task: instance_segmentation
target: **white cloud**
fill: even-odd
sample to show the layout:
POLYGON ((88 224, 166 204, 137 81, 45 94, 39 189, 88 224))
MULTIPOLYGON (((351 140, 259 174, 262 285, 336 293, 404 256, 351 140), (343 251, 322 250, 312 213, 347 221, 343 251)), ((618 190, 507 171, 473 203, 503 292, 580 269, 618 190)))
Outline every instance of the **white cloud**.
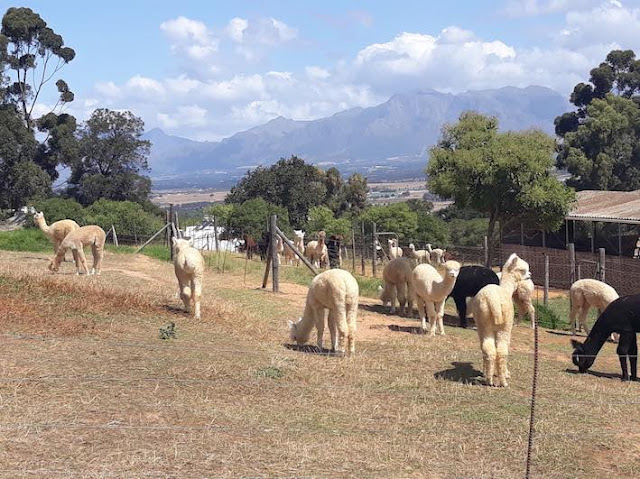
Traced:
POLYGON ((174 19, 163 22, 159 27, 171 42, 171 49, 174 54, 180 55, 184 54, 189 58, 195 60, 202 60, 215 53, 218 49, 218 41, 203 22, 181 16, 174 19))
POLYGON ((231 20, 225 29, 227 35, 236 45, 236 51, 242 55, 246 60, 255 60, 264 57, 266 49, 277 47, 288 43, 297 38, 298 34, 297 29, 291 27, 281 21, 271 17, 264 17, 253 20, 244 19, 236 17, 231 20))
MULTIPOLYGON (((508 16, 515 17, 538 16, 568 11, 569 10, 590 8, 601 3, 604 0, 510 0, 503 9, 502 12, 508 16)), ((617 0, 609 0, 609 3, 621 3, 617 0)))
POLYGON ((207 125, 207 110, 197 105, 192 105, 188 106, 178 106, 173 113, 158 113, 156 117, 161 127, 168 129, 173 129, 179 127, 202 127, 207 125))
POLYGON ((304 68, 308 77, 314 79, 321 79, 323 80, 329 78, 331 75, 329 71, 320 67, 314 66, 308 66, 304 68))

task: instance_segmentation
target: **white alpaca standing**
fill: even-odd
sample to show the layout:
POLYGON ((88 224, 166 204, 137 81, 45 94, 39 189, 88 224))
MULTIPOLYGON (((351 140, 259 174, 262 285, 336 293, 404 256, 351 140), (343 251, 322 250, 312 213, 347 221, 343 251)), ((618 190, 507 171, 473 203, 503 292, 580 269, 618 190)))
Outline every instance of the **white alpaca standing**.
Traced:
POLYGON ((194 319, 201 319, 201 312, 200 303, 201 299, 203 278, 205 267, 204 259, 199 251, 191 246, 188 240, 172 237, 172 243, 174 250, 174 270, 179 284, 180 296, 188 313, 191 313, 191 303, 194 303, 194 319))
POLYGON ((297 322, 289 321, 290 338, 298 344, 303 344, 308 341, 311 331, 315 325, 317 332, 317 345, 322 351, 325 309, 329 309, 328 322, 331 338, 332 351, 346 351, 350 354, 355 353, 355 342, 356 324, 359 296, 359 288, 356 280, 349 272, 339 269, 330 269, 319 274, 311 282, 306 299, 306 303, 303 315, 297 322))
MULTIPOLYGON (((303 255, 305 254, 304 237, 305 233, 301 230, 294 230, 294 236, 293 243, 296 249, 303 255)), ((294 264, 299 267, 300 263, 300 259, 291 249, 287 247, 284 251, 285 261, 286 264, 294 264)))
POLYGON ((405 315, 405 311, 411 316, 413 309, 414 291, 412 279, 413 265, 412 261, 406 258, 397 258, 390 261, 385 267, 383 271, 383 275, 384 287, 381 292, 380 298, 385 306, 390 302, 391 308, 391 314, 395 314, 395 309, 396 298, 398 299, 401 315, 405 315), (408 308, 405 310, 405 304, 408 308))
POLYGON ((475 321, 483 355, 483 370, 485 379, 489 385, 494 386, 494 372, 497 376, 496 387, 508 387, 507 379, 510 375, 507 366, 507 361, 514 318, 513 297, 520 281, 530 279, 529 264, 514 253, 508 259, 503 267, 500 285, 491 284, 483 287, 471 301, 470 305, 475 321))
POLYGON ((60 264, 64 259, 67 250, 71 249, 77 270, 77 274, 81 274, 81 270, 86 274, 93 274, 100 275, 102 259, 103 258, 106 235, 103 229, 96 225, 88 225, 72 230, 63 240, 57 249, 55 257, 50 261, 49 268, 52 272, 58 272, 60 264), (93 265, 90 273, 83 247, 91 245, 93 260, 93 265))
POLYGON ((392 260, 403 256, 403 250, 398 246, 397 241, 396 239, 389 239, 388 241, 389 253, 390 259, 392 260))
POLYGON ((277 264, 281 264, 281 259, 284 252, 284 245, 283 241, 278 234, 275 236, 276 242, 276 250, 277 264))
POLYGON ((606 283, 593 279, 582 279, 573 283, 570 289, 569 293, 571 309, 570 312, 570 318, 572 334, 576 335, 576 317, 578 317, 580 326, 589 335, 590 329, 587 324, 587 315, 590 308, 595 307, 600 315, 609 304, 619 297, 615 289, 606 283))
POLYGON ((414 244, 410 242, 409 246, 409 250, 410 249, 412 253, 412 257, 418 261, 420 263, 431 263, 431 260, 429 251, 425 250, 416 250, 414 244))
POLYGON ((321 267, 325 267, 327 263, 328 259, 328 250, 326 244, 325 245, 326 233, 323 231, 319 231, 317 234, 317 241, 310 241, 307 245, 305 252, 309 260, 316 268, 321 267))
POLYGON ((430 331, 430 335, 435 335, 436 329, 439 324, 440 335, 445 335, 443 323, 444 311, 444 305, 447 298, 452 291, 461 266, 457 261, 447 261, 444 265, 444 270, 442 276, 438 270, 429 264, 420 264, 413 270, 412 277, 413 286, 421 319, 422 330, 426 332, 427 328, 425 312, 429 319, 430 331))
POLYGON ((431 244, 426 244, 426 248, 429 253, 430 259, 430 263, 437 267, 445 262, 445 255, 446 249, 442 249, 438 248, 432 249, 431 244))
MULTIPOLYGON (((535 291, 535 285, 531 279, 528 279, 519 281, 513 296, 513 299, 518 309, 518 322, 523 319, 528 312, 531 322, 531 328, 535 328, 535 308, 533 305, 533 299, 535 291)), ((501 271, 495 274, 501 279, 501 271)))
POLYGON ((57 253, 58 248, 66 236, 72 231, 79 228, 79 226, 75 221, 67 219, 54 222, 50 225, 47 225, 43 212, 36 212, 33 217, 35 222, 42 232, 52 241, 54 249, 54 253, 57 253))

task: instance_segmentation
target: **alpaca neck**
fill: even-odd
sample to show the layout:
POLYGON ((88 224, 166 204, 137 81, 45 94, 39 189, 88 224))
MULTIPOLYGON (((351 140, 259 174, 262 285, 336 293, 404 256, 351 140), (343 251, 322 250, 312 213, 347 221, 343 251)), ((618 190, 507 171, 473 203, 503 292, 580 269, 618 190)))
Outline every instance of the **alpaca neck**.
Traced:
POLYGON ((315 314, 313 309, 308 301, 307 302, 301 319, 296 325, 296 340, 301 343, 306 342, 309 338, 312 330, 315 325, 315 314))
POLYGON ((511 296, 515 292, 517 288, 518 282, 513 273, 503 272, 500 282, 500 287, 507 293, 511 296))
POLYGON ((46 222, 45 218, 44 217, 36 218, 36 222, 38 226, 45 234, 49 235, 50 233, 50 229, 46 222))
POLYGON ((446 271, 445 271, 441 281, 437 282, 434 283, 434 289, 443 290, 451 289, 452 285, 456 282, 456 277, 453 277, 446 273, 446 271))

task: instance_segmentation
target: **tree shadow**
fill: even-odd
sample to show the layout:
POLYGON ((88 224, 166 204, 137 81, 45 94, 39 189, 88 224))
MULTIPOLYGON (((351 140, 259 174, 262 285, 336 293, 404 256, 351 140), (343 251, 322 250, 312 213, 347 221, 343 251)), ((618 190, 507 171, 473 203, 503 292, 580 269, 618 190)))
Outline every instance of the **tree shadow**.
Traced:
POLYGON ((284 344, 284 347, 290 350, 310 354, 325 356, 340 357, 344 356, 344 352, 337 352, 330 349, 324 348, 321 349, 314 345, 304 344, 305 345, 291 344, 284 344))
POLYGON ((455 382, 475 384, 481 384, 478 378, 482 378, 482 372, 474 368, 471 362, 452 362, 453 368, 437 372, 433 375, 435 379, 442 379, 455 382))

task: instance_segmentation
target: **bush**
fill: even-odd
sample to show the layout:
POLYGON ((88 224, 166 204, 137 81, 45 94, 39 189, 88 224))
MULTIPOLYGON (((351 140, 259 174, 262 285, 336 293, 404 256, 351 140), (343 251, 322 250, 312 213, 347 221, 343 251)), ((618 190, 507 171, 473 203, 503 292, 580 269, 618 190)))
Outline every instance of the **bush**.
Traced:
POLYGON ((250 200, 246 201, 239 205, 235 205, 229 219, 229 227, 232 233, 235 237, 239 237, 246 232, 255 239, 261 238, 263 232, 267 230, 269 219, 271 215, 276 214, 279 220, 279 225, 284 232, 287 233, 289 220, 287 210, 282 207, 271 204, 260 198, 250 200))
POLYGON ((151 236, 156 232, 164 225, 164 221, 159 217, 145 211, 140 204, 127 201, 116 201, 101 199, 85 209, 85 223, 100 225, 106 232, 112 225, 116 228, 116 233, 121 236, 151 236))
POLYGON ((53 246, 50 240, 38 229, 23 229, 21 230, 17 230, 5 232, 0 232, 0 250, 20 251, 41 252, 45 252, 47 251, 53 253, 53 246))
POLYGON ((535 309, 536 319, 538 326, 553 329, 558 329, 558 328, 562 322, 558 314, 554 310, 547 306, 541 303, 539 303, 534 305, 535 309))
POLYGON ((37 211, 42 211, 48 224, 65 219, 72 219, 81 225, 85 224, 84 219, 85 212, 83 207, 79 203, 72 199, 66 199, 59 197, 55 197, 35 202, 34 205, 37 211))
POLYGON ((332 210, 325 206, 319 206, 309 209, 309 219, 306 227, 309 237, 314 237, 315 233, 322 230, 326 232, 327 236, 336 235, 341 235, 346 238, 350 237, 352 226, 351 222, 345 218, 335 218, 332 210))

